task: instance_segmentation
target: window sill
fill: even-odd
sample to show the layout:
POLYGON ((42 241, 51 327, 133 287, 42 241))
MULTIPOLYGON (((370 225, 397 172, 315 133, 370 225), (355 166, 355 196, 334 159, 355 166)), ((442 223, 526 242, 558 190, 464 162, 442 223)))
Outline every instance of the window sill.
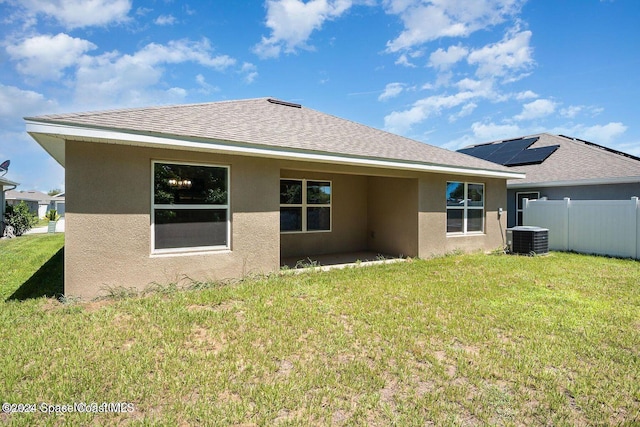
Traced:
POLYGON ((308 234, 325 233, 329 233, 333 230, 313 230, 311 231, 281 231, 280 234, 308 234))
POLYGON ((220 249, 192 250, 179 250, 167 252, 153 252, 150 254, 150 258, 159 258, 174 257, 191 256, 208 255, 212 255, 227 254, 233 252, 228 248, 222 248, 220 249))
POLYGON ((447 239, 449 237, 460 237, 479 236, 483 236, 487 234, 483 232, 469 232, 467 233, 447 233, 446 235, 447 239))

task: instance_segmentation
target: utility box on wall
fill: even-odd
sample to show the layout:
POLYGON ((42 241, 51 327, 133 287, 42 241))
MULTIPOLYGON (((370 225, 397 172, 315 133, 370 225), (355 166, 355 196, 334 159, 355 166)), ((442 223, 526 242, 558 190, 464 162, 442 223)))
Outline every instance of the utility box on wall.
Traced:
POLYGON ((506 230, 506 236, 508 248, 510 253, 533 255, 538 255, 547 254, 549 251, 549 230, 544 228, 531 226, 517 226, 506 230))

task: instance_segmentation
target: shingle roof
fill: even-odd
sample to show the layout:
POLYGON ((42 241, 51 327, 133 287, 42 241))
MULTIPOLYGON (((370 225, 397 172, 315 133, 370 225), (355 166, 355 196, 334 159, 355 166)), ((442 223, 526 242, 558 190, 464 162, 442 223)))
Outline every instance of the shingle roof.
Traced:
MULTIPOLYGON (((602 180, 613 178, 640 177, 640 160, 622 154, 588 142, 564 136, 544 133, 535 135, 530 135, 522 138, 539 138, 530 148, 536 148, 559 145, 558 149, 541 163, 528 165, 510 167, 509 169, 526 173, 526 179, 509 180, 508 184, 515 184, 519 186, 529 183, 547 183, 559 181, 602 180)), ((498 143, 503 141, 494 141, 498 143)))
POLYGON ((275 147, 279 149, 336 154, 355 157, 405 161, 504 172, 514 172, 505 167, 466 155, 433 146, 294 104, 288 105, 266 98, 194 104, 40 116, 25 118, 32 122, 60 124, 99 129, 120 130, 155 135, 165 135, 180 138, 193 138, 235 144, 275 147))
POLYGON ((10 190, 5 193, 8 200, 23 200, 28 201, 49 202, 52 197, 42 192, 34 190, 20 190, 22 191, 14 190, 10 190))

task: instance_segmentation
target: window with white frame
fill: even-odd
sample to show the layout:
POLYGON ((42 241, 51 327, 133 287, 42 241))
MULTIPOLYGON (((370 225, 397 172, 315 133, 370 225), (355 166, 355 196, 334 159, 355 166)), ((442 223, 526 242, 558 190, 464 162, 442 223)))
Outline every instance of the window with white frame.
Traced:
POLYGON ((153 253, 229 249, 230 224, 229 211, 229 168, 225 166, 165 162, 155 161, 153 165, 152 228, 152 249, 153 253))
POLYGON ((524 199, 534 200, 539 199, 541 193, 537 192, 516 192, 516 226, 524 225, 523 223, 524 199))
POLYGON ((478 183, 456 182, 447 182, 446 195, 447 233, 467 234, 468 233, 480 233, 484 232, 484 184, 478 183))
POLYGON ((280 226, 281 232, 310 232, 331 231, 331 182, 323 180, 291 179, 280 179, 280 226))

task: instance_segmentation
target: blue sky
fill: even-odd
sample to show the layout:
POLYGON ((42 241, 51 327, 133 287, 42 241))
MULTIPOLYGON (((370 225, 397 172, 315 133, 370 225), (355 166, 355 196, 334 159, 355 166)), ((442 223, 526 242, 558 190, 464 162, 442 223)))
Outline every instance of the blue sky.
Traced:
POLYGON ((20 190, 64 188, 64 170, 26 134, 23 116, 178 103, 192 103, 271 96, 453 150, 469 144, 545 132, 572 135, 640 156, 640 24, 640 3, 636 0, 565 0, 561 1, 505 0, 290 0, 244 1, 0 0, 0 161, 12 159, 8 178, 21 183, 20 190))

